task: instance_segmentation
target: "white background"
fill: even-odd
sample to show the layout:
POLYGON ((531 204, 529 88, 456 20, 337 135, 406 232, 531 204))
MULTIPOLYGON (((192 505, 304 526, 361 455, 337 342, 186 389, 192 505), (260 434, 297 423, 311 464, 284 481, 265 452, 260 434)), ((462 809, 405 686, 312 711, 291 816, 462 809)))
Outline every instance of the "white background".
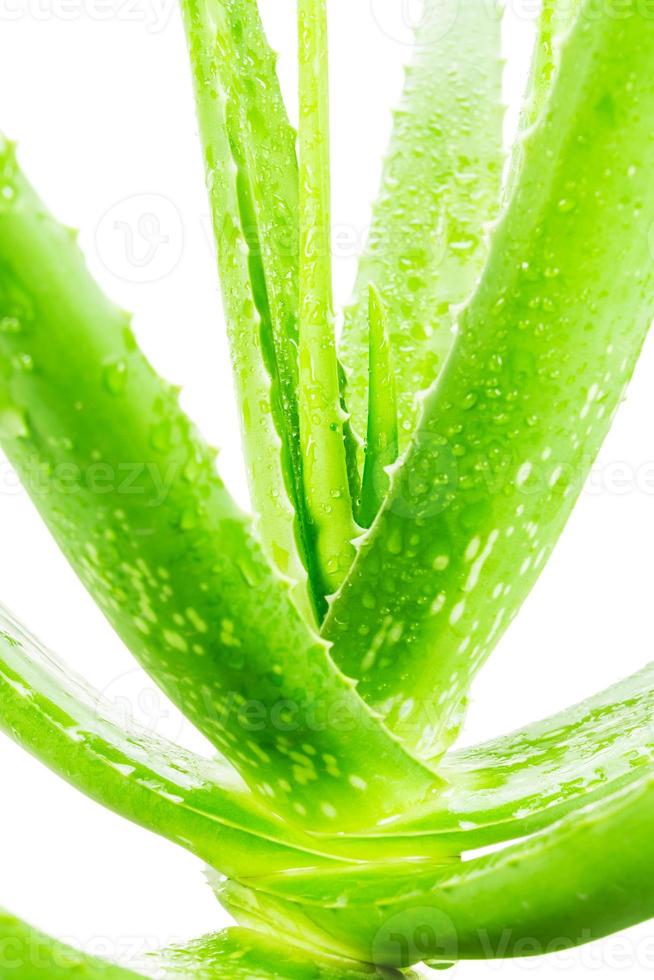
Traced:
MULTIPOLYGON (((0 127, 19 142, 22 163, 53 210, 65 222, 78 227, 91 267, 113 298, 136 313, 135 328, 146 351, 162 374, 184 386, 184 403, 211 440, 221 447, 221 471, 241 499, 245 498, 238 435, 183 36, 174 0, 0 0, 0 127), (158 215, 162 240, 152 242, 152 226, 138 222, 149 211, 158 215)), ((600 460, 562 542, 519 619, 475 687, 465 740, 478 740, 550 712, 597 690, 651 660, 654 563, 654 345, 651 341, 600 460)), ((46 930, 93 950, 122 956, 214 929, 227 921, 203 881, 201 864, 180 850, 100 809, 70 789, 7 741, 0 738, 0 902, 46 930)), ((409 55, 401 12, 408 0, 332 0, 334 220, 342 233, 334 262, 338 299, 345 302, 355 270, 354 242, 362 242, 390 123, 389 111, 402 85, 402 63, 409 55)), ((0 598, 98 687, 132 700, 136 716, 192 746, 201 742, 144 680, 66 565, 3 462, 0 475, 0 598)), ((570 954, 512 964, 462 964, 454 969, 458 977, 589 976, 624 971, 638 979, 654 964, 654 922, 570 954)), ((534 20, 534 0, 511 0, 506 23, 508 130, 514 123, 534 20)), ((294 4, 289 0, 265 0, 262 5, 292 103, 294 82, 294 4)))

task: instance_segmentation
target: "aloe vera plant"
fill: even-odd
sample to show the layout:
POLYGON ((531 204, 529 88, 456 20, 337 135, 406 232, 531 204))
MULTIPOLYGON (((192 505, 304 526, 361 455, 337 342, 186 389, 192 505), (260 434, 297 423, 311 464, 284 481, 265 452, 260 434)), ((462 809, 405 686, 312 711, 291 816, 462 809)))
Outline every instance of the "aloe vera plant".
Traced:
POLYGON ((534 585, 567 520, 628 382, 654 312, 654 267, 647 237, 654 218, 654 21, 636 0, 625 0, 617 17, 609 6, 546 0, 518 139, 506 168, 502 148, 500 15, 484 0, 427 3, 393 130, 370 234, 339 348, 336 337, 331 265, 327 7, 325 0, 298 0, 300 132, 290 125, 255 0, 182 0, 251 491, 252 516, 237 507, 218 475, 214 455, 139 349, 127 316, 105 297, 90 276, 74 237, 51 216, 19 167, 13 145, 0 140, 0 442, 64 554, 134 657, 213 745, 216 754, 204 758, 117 720, 104 700, 5 611, 0 613, 0 728, 73 785, 112 810, 188 849, 207 864, 209 884, 239 927, 144 959, 128 969, 73 951, 0 911, 1 976, 306 978, 407 977, 418 963, 441 968, 459 959, 522 955, 598 938, 654 915, 652 666, 561 714, 471 749, 454 748, 472 681, 534 585), (111 479, 126 459, 140 462, 132 493, 122 493, 111 479))

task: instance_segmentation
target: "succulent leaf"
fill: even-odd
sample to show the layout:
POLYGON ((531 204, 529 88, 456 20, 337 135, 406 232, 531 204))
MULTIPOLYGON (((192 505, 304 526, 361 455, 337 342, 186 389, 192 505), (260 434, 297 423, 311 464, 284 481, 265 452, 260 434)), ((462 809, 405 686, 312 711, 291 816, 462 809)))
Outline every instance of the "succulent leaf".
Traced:
MULTIPOLYGON (((161 962, 164 979, 191 975, 199 980, 209 980, 224 977, 228 980, 356 980, 363 977, 380 976, 373 966, 328 955, 310 954, 298 947, 294 947, 273 937, 242 928, 234 928, 215 935, 207 936, 181 947, 166 949, 153 960, 161 962)), ((388 980, 411 975, 390 970, 380 974, 388 980)))
POLYGON ((453 339, 452 328, 456 308, 468 298, 487 256, 485 224, 497 216, 503 163, 500 40, 501 15, 493 0, 427 0, 415 38, 413 60, 408 68, 403 96, 397 113, 366 249, 360 264, 352 307, 347 310, 340 353, 348 375, 348 402, 356 432, 365 434, 368 406, 368 290, 372 282, 384 298, 396 371, 401 449, 407 446, 418 418, 417 394, 430 386, 444 364, 453 339))
POLYGON ((520 607, 559 537, 629 381, 654 311, 654 267, 648 237, 654 209, 654 194, 649 175, 654 159, 650 121, 654 99, 644 68, 654 51, 653 23, 632 2, 620 20, 584 9, 563 47, 561 65, 546 112, 526 136, 520 181, 493 238, 490 257, 476 294, 460 318, 457 340, 444 373, 425 400, 420 428, 393 477, 391 493, 376 523, 360 546, 355 564, 325 623, 324 636, 333 642, 333 656, 347 674, 358 679, 358 691, 422 758, 440 755, 456 734, 469 685, 520 607))
POLYGON ((0 442, 73 568, 131 651, 159 685, 236 768, 261 801, 293 821, 322 830, 368 822, 373 814, 399 812, 410 798, 416 802, 439 784, 431 772, 410 758, 400 744, 387 733, 332 662, 327 647, 294 607, 288 582, 272 569, 247 518, 235 505, 216 472, 214 456, 179 407, 176 391, 158 377, 137 347, 126 316, 105 298, 88 274, 77 245, 46 211, 13 161, 11 168, 12 200, 3 197, 0 209, 0 322, 12 326, 0 331, 0 359, 9 369, 0 376, 0 442))
POLYGON ((208 759, 184 750, 173 743, 153 735, 117 715, 99 693, 77 677, 36 639, 28 634, 6 610, 0 609, 0 729, 81 791, 122 816, 178 843, 224 874, 260 874, 299 865, 314 866, 330 859, 327 855, 321 856, 318 842, 293 829, 257 803, 238 773, 224 759, 208 759))
POLYGON ((399 450, 398 417, 393 357, 388 334, 388 320, 383 300, 375 286, 371 285, 369 293, 369 397, 365 463, 360 508, 358 512, 358 520, 362 527, 370 527, 386 496, 389 486, 387 467, 396 462, 399 450))
POLYGON ((654 857, 650 831, 654 805, 654 777, 650 775, 565 817, 541 833, 497 851, 446 867, 427 862, 373 865, 356 871, 356 889, 341 872, 302 871, 241 884, 224 883, 219 897, 240 921, 247 922, 249 908, 269 921, 271 930, 282 926, 291 937, 296 933, 310 938, 317 948, 333 949, 386 966, 406 966, 428 959, 445 961, 535 955, 583 944, 629 926, 654 915, 654 887, 650 870, 654 857), (565 869, 565 873, 552 874, 552 868, 565 869))
POLYGON ((297 359, 299 282, 298 189, 295 135, 288 122, 275 69, 275 57, 268 46, 254 0, 183 0, 182 6, 189 45, 197 107, 237 391, 240 405, 245 452, 252 499, 262 543, 280 571, 297 584, 293 592, 300 609, 307 611, 307 587, 314 610, 322 609, 323 598, 316 581, 313 536, 304 496, 299 438, 298 371, 297 359))
POLYGON ((10 980, 37 980, 41 977, 47 980, 115 980, 142 980, 142 975, 80 952, 43 934, 4 910, 0 907, 0 948, 3 976, 10 980))
MULTIPOLYGON (((428 841, 438 839, 444 853, 459 854, 472 849, 522 837, 546 827, 569 812, 600 799, 651 772, 654 762, 654 742, 650 722, 654 708, 654 665, 649 665, 638 673, 572 707, 518 731, 471 748, 449 752, 438 767, 448 788, 430 803, 387 823, 376 831, 378 846, 384 838, 396 849, 401 838, 406 837, 407 853, 410 836, 415 835, 413 854, 427 855, 428 841)), ((367 843, 365 834, 348 838, 353 854, 367 843)))
MULTIPOLYGON (((245 929, 235 928, 204 937, 182 946, 169 947, 146 957, 139 966, 138 973, 78 951, 43 934, 0 908, 0 947, 3 975, 8 980, 36 980, 40 977, 55 980, 143 980, 146 976, 165 980, 192 976, 198 980, 323 980, 355 980, 360 977, 380 975, 373 967, 329 956, 309 955, 301 950, 245 929)), ((388 980, 410 975, 392 970, 380 974, 388 980)))
POLYGON ((325 0, 298 0, 298 13, 300 100, 299 144, 300 148, 300 304, 299 371, 300 439, 302 449, 305 496, 313 530, 324 596, 336 592, 352 563, 355 552, 352 543, 358 532, 354 521, 346 452, 341 388, 336 350, 332 281, 331 240, 331 195, 330 184, 327 14, 325 0))

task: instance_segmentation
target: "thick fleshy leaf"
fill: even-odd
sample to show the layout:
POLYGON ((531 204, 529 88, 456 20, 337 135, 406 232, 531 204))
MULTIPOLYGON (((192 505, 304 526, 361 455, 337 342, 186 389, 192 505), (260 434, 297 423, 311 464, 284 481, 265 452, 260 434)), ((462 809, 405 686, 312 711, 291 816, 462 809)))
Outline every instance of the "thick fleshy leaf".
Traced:
POLYGON ((340 873, 302 871, 247 884, 225 884, 220 897, 244 924, 250 916, 268 919, 271 929, 283 927, 287 936, 299 935, 318 946, 398 967, 425 960, 481 959, 535 955, 580 945, 635 924, 654 915, 654 847, 650 830, 654 816, 654 776, 650 776, 566 817, 542 833, 506 848, 444 869, 430 862, 374 866, 358 870, 348 883, 340 873))
POLYGON ((388 334, 388 320, 382 300, 376 288, 371 284, 369 292, 369 375, 368 416, 364 471, 360 505, 357 515, 361 527, 370 527, 386 496, 390 483, 387 470, 397 459, 399 452, 398 417, 393 355, 388 334))
POLYGON ((371 966, 318 953, 313 954, 266 935, 245 929, 236 928, 214 935, 209 935, 184 946, 167 949, 153 959, 153 963, 160 962, 164 978, 182 977, 186 980, 211 980, 224 977, 228 980, 352 980, 373 975, 390 979, 410 976, 391 969, 380 974, 371 966))
POLYGON ((246 460, 253 504, 259 519, 259 531, 266 550, 281 572, 297 583, 293 593, 300 608, 307 610, 307 583, 316 609, 323 606, 314 566, 312 534, 302 488, 302 469, 299 438, 297 345, 299 292, 298 179, 294 133, 288 122, 275 70, 275 56, 268 47, 255 0, 183 0, 182 7, 189 45, 197 107, 238 398, 240 404, 246 460))
POLYGON ((560 64, 561 49, 566 33, 572 28, 582 0, 544 0, 539 19, 538 32, 530 76, 527 102, 522 122, 524 130, 536 121, 545 108, 551 88, 560 64))
POLYGON ((314 955, 252 931, 238 928, 207 936, 182 946, 170 947, 148 957, 139 964, 138 973, 78 951, 43 934, 0 908, 0 964, 3 980, 76 980, 134 980, 152 977, 165 980, 182 977, 191 980, 349 980, 374 975, 389 979, 412 976, 392 970, 379 973, 373 967, 320 954, 314 955))
POLYGON ((363 435, 367 429, 368 391, 368 290, 371 283, 377 287, 386 306, 398 388, 401 449, 407 445, 418 417, 417 393, 429 387, 444 364, 452 339, 454 309, 467 299, 481 270, 486 253, 485 224, 497 216, 502 170, 502 131, 500 38, 501 16, 492 0, 427 0, 416 35, 413 59, 407 71, 406 84, 394 126, 368 242, 359 269, 353 304, 346 314, 340 353, 348 374, 348 404, 356 431, 363 435))
MULTIPOLYGON (((654 769, 654 736, 650 722, 654 712, 654 664, 579 704, 535 724, 478 746, 448 753, 438 768, 447 786, 434 801, 394 820, 385 821, 373 838, 380 850, 385 837, 395 850, 404 836, 408 854, 427 856, 427 842, 440 841, 442 853, 460 854, 475 848, 522 837, 546 827, 569 812, 608 795, 654 769), (410 836, 415 835, 412 853, 408 848, 410 836)), ((368 836, 347 837, 352 854, 363 852, 368 836)))
POLYGON ((356 536, 345 443, 344 424, 347 420, 341 404, 342 395, 336 350, 332 279, 331 210, 327 12, 325 0, 298 0, 300 126, 299 131, 300 169, 299 174, 300 256, 299 405, 304 494, 312 526, 323 597, 336 592, 353 562, 355 551, 352 542, 356 536))
POLYGON ((543 0, 539 17, 536 40, 532 58, 525 100, 519 117, 518 137, 513 144, 508 177, 505 183, 504 195, 507 200, 514 191, 524 157, 523 148, 523 136, 538 120, 544 110, 559 68, 562 44, 566 34, 572 27, 581 5, 581 0, 543 0))
MULTIPOLYGON (((295 867, 378 860, 388 857, 413 856, 418 848, 415 835, 402 829, 396 836, 333 836, 304 833, 279 819, 270 809, 261 806, 229 763, 222 758, 208 759, 187 751, 115 716, 114 708, 23 628, 8 611, 0 609, 0 729, 85 794, 122 816, 178 843, 224 874, 247 877, 295 867)), ((419 852, 437 856, 449 854, 453 848, 447 834, 433 833, 419 839, 419 852)), ((420 822, 433 818, 420 812, 420 822)))
POLYGON ((289 584, 271 567, 253 531, 251 520, 236 507, 216 473, 214 457, 178 406, 177 392, 158 377, 137 347, 126 316, 105 298, 87 273, 81 253, 69 234, 53 220, 19 171, 11 148, 1 145, 0 162, 3 183, 0 210, 0 441, 62 550, 121 637, 159 685, 238 770, 260 799, 279 813, 317 829, 356 826, 378 814, 390 814, 427 795, 435 779, 389 735, 331 661, 326 644, 316 636, 292 603, 289 584))
POLYGON ((654 270, 648 237, 654 217, 654 186, 649 176, 654 166, 654 91, 646 68, 654 54, 654 23, 635 2, 628 2, 620 19, 585 7, 562 49, 561 65, 546 112, 525 137, 525 158, 516 192, 495 234, 488 263, 476 295, 461 316, 457 340, 443 375, 425 401, 421 425, 401 465, 395 470, 390 498, 362 545, 350 576, 333 605, 323 634, 334 643, 333 655, 347 675, 359 678, 359 692, 423 758, 442 752, 457 731, 469 684, 520 607, 558 539, 622 397, 654 313, 654 270))
POLYGON ((330 859, 320 854, 318 843, 294 830, 258 804, 238 774, 225 760, 210 760, 184 750, 114 716, 112 706, 22 628, 10 614, 0 608, 0 728, 79 790, 117 813, 180 844, 223 873, 246 876, 301 866, 314 866, 330 859))
POLYGON ((455 752, 445 757, 441 770, 448 783, 447 807, 460 821, 476 823, 480 816, 486 824, 493 818, 492 841, 499 840, 498 832, 506 820, 513 823, 512 836, 527 834, 588 802, 609 794, 650 772, 654 763, 654 735, 651 724, 654 708, 654 665, 650 665, 637 674, 569 709, 517 732, 476 747, 455 752))
POLYGON ((138 980, 142 975, 77 951, 43 934, 0 908, 0 968, 3 980, 86 980, 138 980))

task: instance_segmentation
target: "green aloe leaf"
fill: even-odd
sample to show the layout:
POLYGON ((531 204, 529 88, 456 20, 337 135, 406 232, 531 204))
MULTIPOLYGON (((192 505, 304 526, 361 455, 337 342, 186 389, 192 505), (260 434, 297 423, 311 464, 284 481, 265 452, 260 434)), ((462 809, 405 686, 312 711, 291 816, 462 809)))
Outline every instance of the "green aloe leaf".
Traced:
POLYGON ((415 39, 415 48, 399 110, 395 113, 393 132, 366 250, 360 264, 353 304, 346 314, 340 354, 348 374, 348 404, 356 431, 366 433, 368 402, 368 284, 376 285, 386 306, 397 381, 401 449, 407 446, 418 416, 417 393, 429 387, 442 368, 453 339, 452 328, 456 307, 468 298, 486 256, 485 224, 497 215, 503 161, 502 132, 500 36, 501 16, 493 1, 427 0, 415 39))
MULTIPOLYGON (((654 747, 650 723, 654 693, 654 666, 648 668, 578 705, 516 733, 447 756, 440 768, 449 785, 439 802, 421 814, 390 822, 383 830, 392 837, 415 834, 414 858, 410 870, 406 862, 388 859, 350 870, 306 871, 282 880, 277 876, 252 884, 257 893, 248 897, 237 884, 224 886, 227 900, 244 922, 251 908, 259 907, 261 915, 284 916, 318 945, 325 940, 324 929, 335 932, 327 912, 315 913, 313 905, 335 909, 336 895, 357 896, 348 902, 348 936, 359 915, 373 949, 389 937, 391 926, 409 947, 420 933, 433 936, 433 947, 416 951, 434 957, 439 941, 453 958, 484 955, 470 946, 462 951, 455 934, 438 932, 451 926, 450 911, 439 920, 437 901, 442 881, 445 901, 460 887, 454 908, 463 916, 467 900, 466 873, 482 868, 494 897, 504 886, 491 881, 493 864, 468 855, 459 872, 455 860, 428 860, 424 844, 431 834, 451 846, 451 854, 522 838, 551 827, 553 836, 530 837, 540 849, 590 821, 600 834, 599 821, 614 821, 612 834, 630 833, 629 813, 637 808, 628 794, 633 785, 634 799, 644 798, 651 809, 654 747), (417 905, 398 914, 392 909, 399 901, 394 878, 407 895, 420 879, 428 883, 429 898, 419 886, 415 889, 417 905), (388 921, 375 919, 373 895, 385 897, 376 903, 385 909, 388 921), (292 910, 276 903, 280 896, 294 902, 292 910), (625 830, 617 826, 625 800, 625 830)), ((531 854, 527 841, 508 848, 502 867, 519 868, 531 854)), ((565 933, 571 945, 590 938, 594 912, 588 912, 588 921, 577 935, 565 933)), ((345 927, 337 933, 349 955, 370 955, 370 948, 347 946, 345 927)), ((526 955, 530 950, 527 943, 510 951, 500 944, 495 955, 526 955)), ((516 912, 519 893, 533 895, 534 883, 517 883, 514 889, 516 912)), ((545 859, 539 864, 543 894, 549 886, 545 859)), ((612 910, 607 896, 606 918, 620 915, 619 900, 612 910)), ((532 952, 544 952, 555 934, 535 948, 532 952)), ((515 937, 533 935, 517 927, 515 937)), ((604 894, 598 885, 597 899, 604 894)), ((611 893, 607 882, 604 896, 611 893)))
POLYGON ((247 921, 250 908, 293 936, 295 929, 319 947, 335 949, 384 965, 405 966, 422 960, 483 959, 541 954, 586 943, 654 916, 654 849, 650 832, 654 809, 654 777, 649 775, 630 786, 567 816, 537 836, 447 868, 429 862, 373 866, 356 872, 356 889, 347 886, 340 873, 302 871, 248 883, 250 887, 234 883, 224 885, 221 898, 241 921, 247 921))
POLYGON ((201 938, 185 945, 170 947, 150 956, 140 964, 138 973, 78 951, 43 934, 0 908, 0 962, 3 980, 34 980, 41 977, 54 980, 135 980, 155 976, 164 980, 192 976, 198 980, 331 980, 348 980, 371 975, 391 978, 409 975, 390 970, 380 974, 372 967, 318 954, 314 956, 268 937, 243 929, 235 928, 201 938))
MULTIPOLYGON (((414 835, 413 854, 427 856, 429 842, 439 840, 443 854, 458 854, 479 847, 521 837, 544 828, 568 813, 601 798, 652 771, 654 742, 650 721, 654 708, 654 665, 650 666, 600 693, 553 716, 479 746, 451 752, 444 757, 438 769, 448 787, 434 801, 385 824, 373 836, 380 849, 385 838, 394 851, 403 836, 409 853, 409 839, 414 835)), ((365 835, 347 838, 354 854, 369 843, 365 835)))
POLYGON ((397 460, 399 449, 398 416, 393 358, 388 335, 388 319, 382 298, 376 288, 371 285, 369 291, 369 381, 368 418, 364 472, 358 520, 363 527, 370 527, 383 502, 389 487, 387 468, 397 460))
POLYGON ((321 854, 318 842, 295 831, 257 803, 237 772, 224 760, 203 758, 113 716, 112 706, 24 630, 8 612, 0 610, 0 729, 85 794, 117 813, 180 844, 225 874, 254 875, 302 865, 311 867, 331 859, 321 854))
POLYGON ((400 972, 421 961, 442 969, 461 959, 526 956, 590 941, 654 915, 654 737, 654 665, 577 706, 484 745, 448 752, 460 724, 470 683, 522 603, 550 554, 619 404, 654 312, 654 129, 654 22, 639 0, 623 0, 619 13, 589 0, 544 3, 529 92, 504 194, 505 207, 487 251, 486 226, 500 205, 499 17, 493 3, 427 0, 344 341, 351 386, 336 353, 332 288, 326 0, 298 0, 300 71, 300 165, 255 0, 183 0, 255 511, 253 519, 235 506, 216 470, 215 455, 179 408, 178 391, 158 377, 139 350, 127 316, 98 291, 71 233, 56 223, 22 174, 12 146, 0 139, 0 442, 66 557, 137 660, 221 754, 201 758, 114 717, 109 706, 0 608, 0 729, 97 802, 189 849, 207 862, 208 882, 241 927, 146 957, 136 974, 69 949, 0 910, 1 977, 217 977, 292 980, 414 976, 400 972), (355 430, 369 424, 362 485, 355 430))
MULTIPOLYGON (((610 793, 648 773, 654 761, 654 734, 650 725, 654 706, 654 666, 650 664, 640 672, 575 706, 516 732, 476 747, 453 752, 444 759, 440 769, 450 788, 447 808, 461 820, 478 821, 477 807, 486 822, 493 817, 492 837, 495 842, 505 821, 519 821, 519 835, 530 833, 573 809, 610 793)), ((519 836, 514 824, 511 835, 519 836)))
POLYGON ((631 1, 620 20, 585 8, 562 49, 561 66, 545 113, 524 139, 524 164, 514 195, 494 235, 490 258, 476 294, 461 316, 457 340, 446 369, 425 401, 421 425, 393 480, 389 500, 359 551, 354 567, 331 611, 323 633, 333 644, 333 655, 347 675, 359 678, 358 691, 423 758, 441 753, 457 731, 469 684, 520 607, 558 539, 631 376, 654 310, 654 268, 648 238, 654 210, 654 189, 649 177, 654 161, 650 122, 654 98, 645 67, 654 53, 654 23, 631 1))
POLYGON ((265 804, 314 829, 355 826, 424 797, 437 783, 432 773, 414 761, 384 729, 331 661, 326 647, 291 602, 290 584, 271 568, 253 532, 251 520, 236 507, 216 473, 214 457, 178 406, 177 392, 157 376, 138 349, 126 316, 105 298, 89 276, 77 245, 47 212, 19 170, 11 149, 3 146, 0 159, 4 190, 0 200, 0 442, 66 556, 128 647, 169 696, 228 759, 265 804))
MULTIPOLYGON (((223 758, 206 759, 121 719, 99 693, 74 674, 6 611, 0 608, 0 729, 82 792, 118 814, 181 845, 224 874, 240 876, 258 875, 292 867, 365 861, 415 853, 415 839, 412 834, 365 839, 343 835, 331 836, 302 833, 259 804, 234 768, 223 758)), ((435 834, 421 844, 421 849, 435 856, 448 854, 453 848, 445 835, 435 834)))
POLYGON ((166 949, 152 960, 161 962, 164 978, 193 977, 202 980, 225 977, 229 980, 351 980, 372 975, 384 977, 388 980, 409 975, 392 970, 380 973, 372 966, 321 954, 313 954, 269 936, 242 928, 234 928, 215 935, 209 935, 185 946, 166 949))
POLYGON ((529 82, 528 97, 522 122, 524 130, 533 124, 544 110, 557 72, 560 64, 561 48, 564 38, 572 27, 581 5, 581 0, 544 0, 539 19, 538 32, 529 82))
POLYGON ((4 980, 78 980, 138 980, 142 975, 80 952, 41 933, 7 912, 0 908, 0 966, 4 980))
POLYGON ((307 609, 307 583, 316 609, 322 608, 311 528, 303 491, 299 428, 297 344, 299 287, 298 177, 294 135, 284 108, 275 69, 275 57, 267 44, 255 0, 183 0, 182 7, 189 44, 198 114, 241 417, 251 494, 265 548, 281 572, 298 584, 293 593, 301 609, 307 609))
POLYGON ((299 371, 300 439, 303 455, 304 491, 314 533, 323 595, 335 594, 352 563, 355 554, 353 542, 358 533, 354 520, 344 436, 345 415, 341 403, 342 396, 335 342, 331 249, 331 186, 329 152, 329 117, 327 11, 325 0, 298 0, 300 106, 299 144, 300 148, 300 310, 299 371))
POLYGON ((505 188, 505 197, 509 198, 515 187, 523 160, 523 146, 522 137, 538 120, 544 110, 560 65, 561 49, 564 38, 572 27, 581 5, 581 0, 543 0, 539 18, 536 42, 528 82, 526 96, 519 120, 518 137, 513 146, 509 176, 505 188))

